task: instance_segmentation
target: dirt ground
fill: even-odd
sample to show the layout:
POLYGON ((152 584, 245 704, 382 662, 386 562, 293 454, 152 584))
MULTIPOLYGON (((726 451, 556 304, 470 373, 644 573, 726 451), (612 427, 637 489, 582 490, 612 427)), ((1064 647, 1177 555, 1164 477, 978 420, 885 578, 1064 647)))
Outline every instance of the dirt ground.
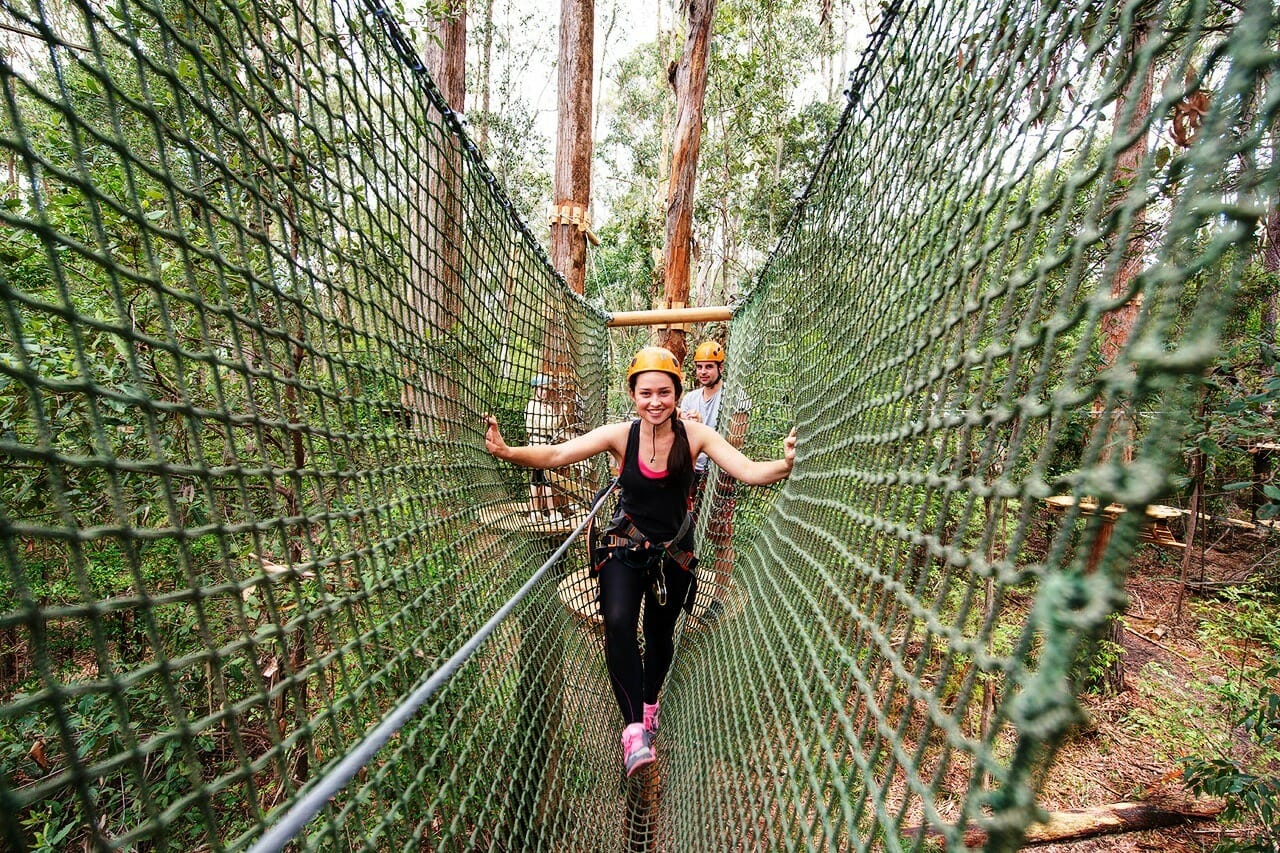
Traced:
MULTIPOLYGON (((1130 601, 1124 620, 1123 643, 1127 689, 1115 696, 1084 695, 1081 700, 1090 720, 1064 745, 1051 771, 1040 801, 1049 810, 1083 809, 1122 802, 1158 802, 1175 807, 1191 801, 1182 785, 1178 756, 1170 753, 1169 740, 1152 737, 1140 720, 1191 704, 1204 710, 1207 726, 1226 726, 1225 713, 1216 714, 1214 697, 1204 690, 1204 684, 1232 677, 1232 669, 1224 660, 1224 648, 1207 645, 1199 635, 1198 607, 1219 582, 1238 582, 1257 568, 1259 559, 1273 559, 1280 542, 1275 535, 1263 538, 1224 534, 1206 552, 1193 551, 1187 579, 1199 585, 1178 604, 1182 551, 1164 551, 1150 544, 1140 548, 1126 585, 1130 601)), ((1202 853, 1223 839, 1223 828, 1210 818, 1161 829, 1108 835, 1067 843, 1028 845, 1028 849, 1066 853, 1161 851, 1165 853, 1202 853)))

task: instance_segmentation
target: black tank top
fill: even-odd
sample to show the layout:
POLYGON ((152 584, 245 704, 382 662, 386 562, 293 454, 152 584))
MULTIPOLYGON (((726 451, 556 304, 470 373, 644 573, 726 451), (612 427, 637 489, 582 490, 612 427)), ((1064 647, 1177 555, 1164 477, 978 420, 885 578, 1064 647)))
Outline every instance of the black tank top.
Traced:
MULTIPOLYGON (((647 537, 656 542, 666 542, 678 532, 688 510, 688 502, 693 476, 693 464, 685 466, 686 475, 674 479, 669 472, 660 478, 648 478, 639 470, 639 450, 641 422, 638 418, 632 423, 620 474, 620 490, 619 507, 647 537)), ((692 551, 692 528, 680 544, 692 551)), ((672 427, 683 431, 683 424, 674 418, 672 427)))

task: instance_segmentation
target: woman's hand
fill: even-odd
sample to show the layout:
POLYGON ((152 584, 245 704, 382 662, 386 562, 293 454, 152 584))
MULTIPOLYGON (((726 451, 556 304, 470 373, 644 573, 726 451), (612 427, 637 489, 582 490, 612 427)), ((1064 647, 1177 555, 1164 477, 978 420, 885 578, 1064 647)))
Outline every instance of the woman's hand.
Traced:
POLYGON ((487 412, 483 417, 487 422, 487 428, 485 434, 485 442, 486 450, 496 457, 505 459, 509 450, 508 446, 501 434, 497 419, 487 412))
POLYGON ((689 423, 685 427, 690 437, 691 451, 695 454, 703 451, 728 475, 749 485, 767 485, 775 483, 789 476, 795 463, 796 451, 796 431, 794 427, 784 441, 784 454, 782 458, 755 461, 749 458, 716 432, 704 425, 689 423))

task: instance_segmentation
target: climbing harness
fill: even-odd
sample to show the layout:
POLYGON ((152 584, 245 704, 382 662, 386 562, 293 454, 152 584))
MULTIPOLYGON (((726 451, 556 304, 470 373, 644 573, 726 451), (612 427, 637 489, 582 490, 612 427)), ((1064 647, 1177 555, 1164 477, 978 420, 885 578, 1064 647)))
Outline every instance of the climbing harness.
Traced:
MULTIPOLYGON (((687 511, 679 528, 673 537, 665 542, 656 542, 645 535, 625 512, 619 510, 606 527, 598 532, 593 520, 587 532, 591 558, 591 569, 596 575, 610 558, 617 558, 628 567, 642 572, 653 587, 658 603, 662 606, 667 605, 667 591, 663 569, 668 558, 683 570, 691 574, 692 580, 682 608, 690 612, 696 596, 698 560, 694 552, 678 544, 684 537, 692 525, 693 515, 687 511)), ((599 492, 593 500, 593 506, 604 498, 618 486, 619 477, 599 492)))

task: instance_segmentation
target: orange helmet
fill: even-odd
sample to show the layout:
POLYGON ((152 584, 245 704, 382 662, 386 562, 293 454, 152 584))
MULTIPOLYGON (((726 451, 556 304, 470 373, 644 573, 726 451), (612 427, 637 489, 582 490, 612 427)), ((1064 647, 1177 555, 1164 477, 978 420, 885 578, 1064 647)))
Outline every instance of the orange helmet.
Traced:
POLYGON ((641 372, 658 371, 671 375, 675 382, 678 394, 682 386, 682 379, 680 367, 674 355, 668 350, 662 347, 649 346, 641 349, 634 356, 628 369, 627 376, 628 386, 632 385, 635 376, 641 372))
POLYGON ((719 343, 713 340, 709 340, 703 342, 697 347, 693 358, 694 362, 714 362, 723 363, 725 358, 724 349, 719 343))

